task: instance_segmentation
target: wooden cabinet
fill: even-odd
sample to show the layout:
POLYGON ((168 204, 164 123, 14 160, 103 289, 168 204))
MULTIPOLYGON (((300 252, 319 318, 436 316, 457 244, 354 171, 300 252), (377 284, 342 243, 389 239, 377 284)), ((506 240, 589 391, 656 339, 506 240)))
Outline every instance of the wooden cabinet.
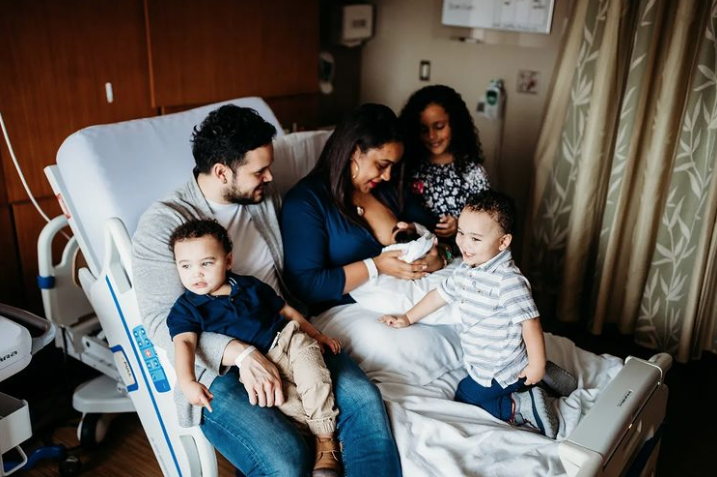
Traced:
MULTIPOLYGON (((42 169, 55 162, 56 151, 67 136, 87 126, 151 116, 233 98, 253 95, 265 97, 286 129, 316 126, 318 113, 319 0, 263 0, 259 2, 236 0, 210 0, 203 2, 184 0, 0 0, 0 107, 13 147, 33 195, 55 215, 60 212, 42 169), (106 84, 111 85, 112 98, 108 97, 106 84)), ((0 280, 0 301, 7 297, 16 299, 12 303, 38 312, 41 306, 35 280, 37 269, 36 241, 44 222, 32 207, 18 177, 4 141, 0 140, 0 246, 6 253, 1 263, 4 275, 0 280)))
POLYGON ((17 249, 17 245, 15 237, 11 211, 10 207, 6 205, 0 205, 0 303, 16 306, 21 306, 24 304, 23 283, 21 277, 20 264, 17 249))
POLYGON ((147 26, 152 84, 152 104, 156 107, 204 104, 237 97, 253 95, 267 97, 314 94, 318 91, 319 15, 319 0, 266 0, 260 1, 214 0, 210 2, 199 2, 188 0, 147 0, 147 26))
MULTIPOLYGON (((33 193, 38 197, 52 195, 42 170, 44 166, 54 163, 57 149, 69 134, 85 126, 155 115, 150 102, 148 60, 142 0, 103 1, 87 0, 34 0, 28 1, 0 0, 0 105, 13 146, 33 193), (107 101, 105 83, 111 83, 114 96, 113 103, 107 101)), ((5 149, 2 154, 9 202, 28 200, 5 149)))

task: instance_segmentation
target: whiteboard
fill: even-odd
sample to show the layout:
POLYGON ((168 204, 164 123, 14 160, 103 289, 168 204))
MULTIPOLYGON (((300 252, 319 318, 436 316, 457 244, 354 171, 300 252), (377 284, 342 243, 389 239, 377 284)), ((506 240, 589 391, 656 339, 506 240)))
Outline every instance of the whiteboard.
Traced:
POLYGON ((554 5, 554 0, 444 0, 443 4, 442 21, 443 25, 477 28, 498 29, 525 32, 550 34, 554 5))

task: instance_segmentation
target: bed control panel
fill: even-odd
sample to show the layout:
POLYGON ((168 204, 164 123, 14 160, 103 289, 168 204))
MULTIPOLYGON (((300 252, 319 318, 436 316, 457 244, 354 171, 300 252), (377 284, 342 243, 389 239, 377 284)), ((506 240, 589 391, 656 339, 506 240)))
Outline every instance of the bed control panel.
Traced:
POLYGON ((161 393, 170 391, 171 387, 164 370, 155 351, 154 346, 147 336, 145 326, 139 325, 133 329, 133 335, 140 351, 141 356, 149 373, 151 381, 152 381, 156 390, 161 393))

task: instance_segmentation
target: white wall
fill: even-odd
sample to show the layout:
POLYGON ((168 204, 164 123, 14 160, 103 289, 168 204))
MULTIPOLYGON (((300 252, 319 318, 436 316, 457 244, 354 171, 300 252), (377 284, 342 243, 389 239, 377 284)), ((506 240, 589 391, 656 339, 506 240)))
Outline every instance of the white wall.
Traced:
POLYGON ((387 104, 398 113, 411 93, 428 84, 446 84, 460 92, 474 116, 487 159, 486 166, 496 187, 512 195, 518 204, 521 222, 533 167, 532 162, 547 94, 560 44, 560 39, 571 5, 571 0, 556 0, 552 31, 550 35, 509 33, 485 30, 485 41, 498 44, 478 44, 461 42, 453 38, 472 35, 471 29, 448 27, 441 25, 442 0, 376 0, 376 23, 375 36, 363 46, 361 86, 361 102, 375 102, 387 104), (474 110, 492 78, 503 78, 507 95, 507 103, 502 156, 500 163, 494 162, 500 134, 499 123, 479 116, 474 110), (539 94, 526 94, 516 92, 518 75, 520 69, 534 70, 540 73, 539 94), (420 60, 429 60, 431 64, 430 82, 422 82, 418 78, 420 60))

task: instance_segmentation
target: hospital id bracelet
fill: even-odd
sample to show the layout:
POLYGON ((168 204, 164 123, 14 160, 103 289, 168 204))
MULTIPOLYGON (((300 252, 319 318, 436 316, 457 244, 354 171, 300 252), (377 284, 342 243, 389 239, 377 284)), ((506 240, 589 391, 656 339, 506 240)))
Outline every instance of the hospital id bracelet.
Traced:
POLYGON ((370 280, 378 277, 379 272, 373 259, 372 258, 368 258, 368 259, 363 260, 368 272, 368 279, 370 280))
POLYGON ((256 350, 256 346, 249 346, 243 351, 238 355, 234 362, 238 369, 239 367, 240 369, 242 361, 251 353, 256 350))

